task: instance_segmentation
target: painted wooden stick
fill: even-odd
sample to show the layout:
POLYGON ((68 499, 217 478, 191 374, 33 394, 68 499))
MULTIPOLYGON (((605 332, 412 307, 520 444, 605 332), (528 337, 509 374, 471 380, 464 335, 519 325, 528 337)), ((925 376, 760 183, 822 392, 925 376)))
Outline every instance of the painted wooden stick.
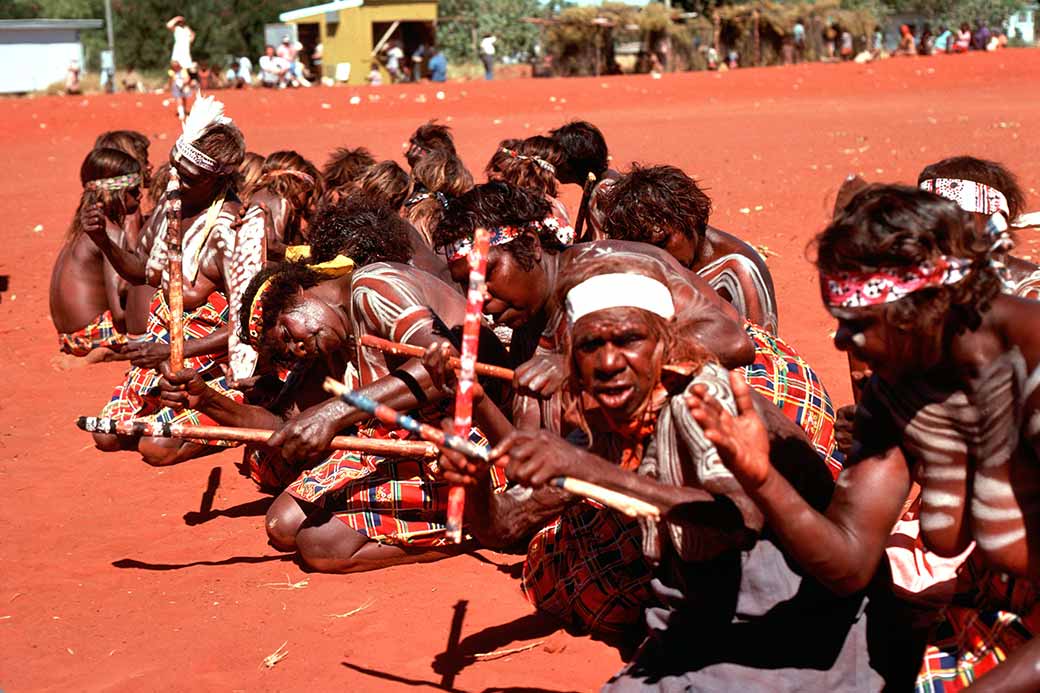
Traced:
MULTIPOLYGON (((394 355, 416 357, 421 358, 425 352, 423 348, 403 343, 395 342, 377 337, 373 335, 363 335, 361 339, 362 344, 394 355)), ((476 374, 509 381, 513 381, 514 375, 513 370, 503 367, 478 362, 474 365, 476 374)), ((452 357, 448 362, 449 366, 453 368, 460 368, 460 359, 452 357)))
POLYGON ((575 239, 580 242, 583 238, 582 233, 592 192, 597 182, 595 174, 590 171, 584 184, 581 198, 575 224, 575 239))
POLYGON ((362 394, 331 378, 325 378, 324 389, 328 392, 339 397, 346 403, 375 417, 385 424, 402 428, 439 447, 450 449, 472 458, 488 461, 488 451, 472 443, 468 440, 421 422, 408 415, 382 404, 362 394))
POLYGON ((557 477, 550 481, 552 485, 563 489, 571 493, 585 497, 599 502, 630 517, 636 517, 660 519, 660 509, 651 503, 627 495, 583 480, 569 477, 557 477))
MULTIPOLYGON (((409 416, 377 402, 368 397, 350 389, 346 385, 327 377, 324 386, 326 391, 339 397, 348 404, 373 415, 386 424, 403 428, 436 445, 485 462, 489 461, 489 451, 465 439, 420 422, 409 416)), ((660 511, 656 506, 640 499, 582 480, 569 477, 556 477, 550 483, 571 493, 595 500, 606 506, 632 517, 660 518, 660 511)))
MULTIPOLYGON (((138 420, 120 420, 96 417, 78 417, 77 426, 84 431, 131 436, 140 436, 170 438, 190 438, 202 440, 223 440, 252 443, 265 443, 275 431, 271 430, 233 427, 195 425, 138 420)), ((380 455, 396 455, 400 456, 434 458, 439 454, 436 445, 427 442, 364 438, 349 436, 335 436, 330 443, 329 450, 349 450, 380 455)))
MULTIPOLYGON (((462 345, 455 401, 454 422, 454 434, 460 439, 468 441, 472 425, 472 411, 473 389, 476 381, 475 370, 485 294, 487 258, 489 250, 490 234, 486 229, 478 228, 474 234, 473 245, 468 257, 469 275, 466 312, 463 327, 462 345)), ((446 524, 446 535, 448 540, 457 544, 461 542, 465 500, 465 487, 460 484, 452 484, 449 489, 446 524)))
POLYGON ((179 175, 175 167, 171 166, 169 183, 167 189, 167 200, 166 215, 167 219, 166 240, 168 255, 168 327, 170 342, 170 364, 172 371, 176 373, 184 367, 183 281, 183 266, 181 220, 181 200, 179 182, 179 175))

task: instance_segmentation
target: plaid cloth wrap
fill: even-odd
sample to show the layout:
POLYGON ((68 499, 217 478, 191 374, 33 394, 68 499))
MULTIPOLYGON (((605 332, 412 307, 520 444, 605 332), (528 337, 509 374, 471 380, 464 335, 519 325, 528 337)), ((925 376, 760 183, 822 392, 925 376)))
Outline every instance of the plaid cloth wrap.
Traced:
POLYGON ((644 607, 657 602, 650 588, 652 568, 643 555, 641 530, 637 521, 587 501, 582 501, 571 506, 554 521, 539 531, 530 541, 522 575, 521 590, 534 607, 560 619, 571 628, 584 632, 607 634, 623 634, 641 625, 644 607))
POLYGON ((828 393, 812 367, 789 345, 780 338, 749 322, 744 325, 755 346, 755 358, 752 364, 741 369, 750 386, 777 406, 785 416, 802 428, 809 440, 823 458, 835 480, 844 466, 844 457, 835 444, 835 411, 828 393))
MULTIPOLYGON (((374 541, 389 544, 420 546, 439 546, 447 544, 445 524, 449 483, 436 477, 422 458, 390 457, 338 449, 319 465, 305 472, 285 490, 295 498, 324 508, 354 530, 374 541)), ((402 429, 391 429, 380 424, 372 428, 361 428, 356 435, 363 437, 404 440, 409 434, 402 429)), ((488 448, 488 440, 474 428, 469 439, 477 445, 488 448)), ((504 478, 499 471, 492 480, 498 490, 504 487, 504 478)))
POLYGON ((1003 662, 1013 651, 1029 642, 1040 629, 1040 583, 979 569, 970 558, 963 567, 977 586, 975 592, 968 598, 974 601, 974 608, 955 604, 942 609, 943 618, 932 633, 914 689, 919 693, 946 693, 966 689, 976 680, 1003 662))
POLYGON ((94 349, 103 347, 118 350, 128 342, 125 334, 119 332, 114 325, 111 311, 107 310, 83 328, 75 332, 69 333, 59 333, 58 338, 60 351, 78 357, 85 357, 94 349))
MULTIPOLYGON (((143 419, 165 423, 181 423, 191 425, 217 425, 214 420, 195 410, 176 411, 159 405, 159 385, 161 377, 157 370, 131 366, 123 383, 116 387, 109 402, 99 415, 120 420, 143 419)), ((184 315, 184 334, 186 340, 204 338, 227 324, 229 303, 221 292, 213 292, 205 303, 184 315)), ((219 393, 239 402, 244 401, 241 393, 229 387, 218 357, 211 355, 185 357, 185 367, 198 371, 211 387, 219 393)), ((170 340, 168 328, 169 311, 162 289, 156 291, 152 301, 145 341, 168 344, 170 340)), ((217 440, 199 440, 194 442, 223 447, 238 446, 237 442, 217 440)))

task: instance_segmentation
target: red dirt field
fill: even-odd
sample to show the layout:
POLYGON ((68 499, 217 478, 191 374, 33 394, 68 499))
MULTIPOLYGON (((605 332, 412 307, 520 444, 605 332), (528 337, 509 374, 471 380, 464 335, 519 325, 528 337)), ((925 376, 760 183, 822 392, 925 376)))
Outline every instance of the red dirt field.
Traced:
MULTIPOLYGON (((178 129, 174 113, 157 94, 0 100, 0 142, 6 163, 0 175, 0 198, 5 219, 0 266, 10 285, 0 297, 0 362, 6 395, 0 402, 0 533, 0 690, 401 690, 425 687, 464 691, 592 691, 622 665, 617 651, 588 639, 535 632, 515 576, 522 557, 483 551, 436 563, 347 576, 308 574, 264 542, 263 514, 269 500, 235 472, 236 451, 161 470, 146 467, 130 454, 101 455, 72 423, 76 415, 97 413, 122 375, 120 364, 90 366, 59 356, 47 311, 48 274, 79 195, 78 166, 99 131, 115 128, 138 128, 153 137, 152 161, 161 162, 178 129), (542 642, 531 649, 491 661, 475 660, 472 654, 542 642), (283 644, 288 656, 271 669, 261 663, 283 644)), ((715 200, 713 223, 767 248, 779 295, 781 333, 816 365, 838 405, 850 399, 845 360, 830 344, 831 322, 821 308, 805 244, 824 222, 838 185, 850 171, 883 181, 913 181, 922 165, 952 154, 973 153, 1006 162, 1020 177, 1036 210, 1040 162, 1026 142, 1040 127, 1040 51, 1010 50, 996 54, 893 60, 866 66, 843 64, 676 75, 407 86, 219 93, 255 152, 293 147, 320 164, 335 145, 365 145, 379 156, 401 158, 401 144, 418 123, 434 116, 451 123, 469 167, 478 172, 500 138, 541 132, 570 118, 588 118, 602 127, 621 168, 632 161, 676 163, 701 180, 715 200)), ((1032 255, 1035 236, 1021 238, 1020 255, 1032 255)))

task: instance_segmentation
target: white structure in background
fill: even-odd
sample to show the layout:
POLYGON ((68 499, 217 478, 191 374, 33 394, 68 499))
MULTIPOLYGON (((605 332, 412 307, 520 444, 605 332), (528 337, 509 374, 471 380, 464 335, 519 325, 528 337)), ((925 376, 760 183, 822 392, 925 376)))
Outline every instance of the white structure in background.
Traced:
POLYGON ((0 20, 0 64, 6 67, 0 71, 0 93, 17 93, 41 90, 56 82, 64 82, 70 63, 76 59, 82 67, 85 63, 80 31, 103 28, 103 21, 98 19, 28 19, 24 20, 0 20))
POLYGON ((1037 16, 1040 11, 1040 6, 1036 3, 1030 3, 1010 17, 1007 23, 1007 35, 1009 39, 1013 39, 1021 35, 1022 40, 1027 44, 1031 44, 1035 43, 1037 39, 1036 28, 1037 16))

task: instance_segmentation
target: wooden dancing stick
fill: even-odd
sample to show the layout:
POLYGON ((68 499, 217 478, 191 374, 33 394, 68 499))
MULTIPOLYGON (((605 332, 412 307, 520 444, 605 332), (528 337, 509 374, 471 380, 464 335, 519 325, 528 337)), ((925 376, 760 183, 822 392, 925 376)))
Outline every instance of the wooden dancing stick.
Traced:
MULTIPOLYGON (((463 325, 462 344, 455 401, 454 422, 454 435, 468 442, 472 425, 472 409, 473 389, 476 382, 475 372, 486 285, 486 272, 490 241, 490 234, 487 229, 477 228, 474 233, 473 244, 468 256, 469 274, 466 311, 463 325)), ((449 541, 457 544, 462 541, 462 528, 464 517, 465 487, 454 483, 449 489, 446 524, 446 534, 449 541)))
MULTIPOLYGON (((395 342, 370 335, 362 335, 361 344, 395 355, 417 357, 422 357, 426 351, 422 348, 404 343, 395 342)), ((513 381, 514 375, 513 370, 503 367, 478 362, 474 364, 476 374, 509 381, 513 381)), ((448 362, 449 366, 453 368, 460 368, 460 359, 452 357, 448 362)))
POLYGON ((488 452, 468 440, 420 422, 414 418, 385 405, 381 404, 362 394, 331 378, 325 378, 324 389, 328 392, 339 397, 348 404, 375 417, 385 424, 402 428, 439 447, 450 449, 472 458, 488 461, 488 452))
MULTIPOLYGON (((329 393, 338 396, 348 404, 373 415, 386 424, 401 427, 436 445, 485 462, 489 462, 489 452, 468 440, 420 422, 411 417, 350 389, 346 385, 328 377, 323 386, 329 393)), ((591 499, 631 517, 659 518, 660 510, 655 505, 634 497, 582 480, 569 477, 556 477, 550 483, 571 493, 591 499)))
MULTIPOLYGON (((109 418, 79 417, 76 425, 84 431, 132 436, 171 438, 191 438, 203 440, 223 440, 252 443, 265 443, 273 435, 274 430, 216 426, 207 426, 137 420, 117 420, 109 418)), ((351 450, 370 454, 433 458, 439 454, 436 445, 426 442, 363 438, 348 436, 335 436, 330 443, 329 450, 351 450)))
POLYGON ((171 165, 169 182, 167 188, 167 201, 166 216, 167 220, 166 239, 168 254, 168 326, 170 341, 170 364, 172 372, 177 372, 184 368, 183 279, 183 268, 181 218, 181 201, 179 181, 179 175, 175 167, 171 165))
POLYGON ((550 481, 552 485, 570 492, 599 502, 630 517, 660 519, 660 509, 656 506, 643 500, 579 479, 568 477, 557 477, 550 481))
POLYGON ((582 240, 582 232, 592 192, 597 182, 595 174, 590 171, 587 176, 587 179, 583 186, 583 190, 574 228, 575 232, 575 240, 578 241, 582 240))

